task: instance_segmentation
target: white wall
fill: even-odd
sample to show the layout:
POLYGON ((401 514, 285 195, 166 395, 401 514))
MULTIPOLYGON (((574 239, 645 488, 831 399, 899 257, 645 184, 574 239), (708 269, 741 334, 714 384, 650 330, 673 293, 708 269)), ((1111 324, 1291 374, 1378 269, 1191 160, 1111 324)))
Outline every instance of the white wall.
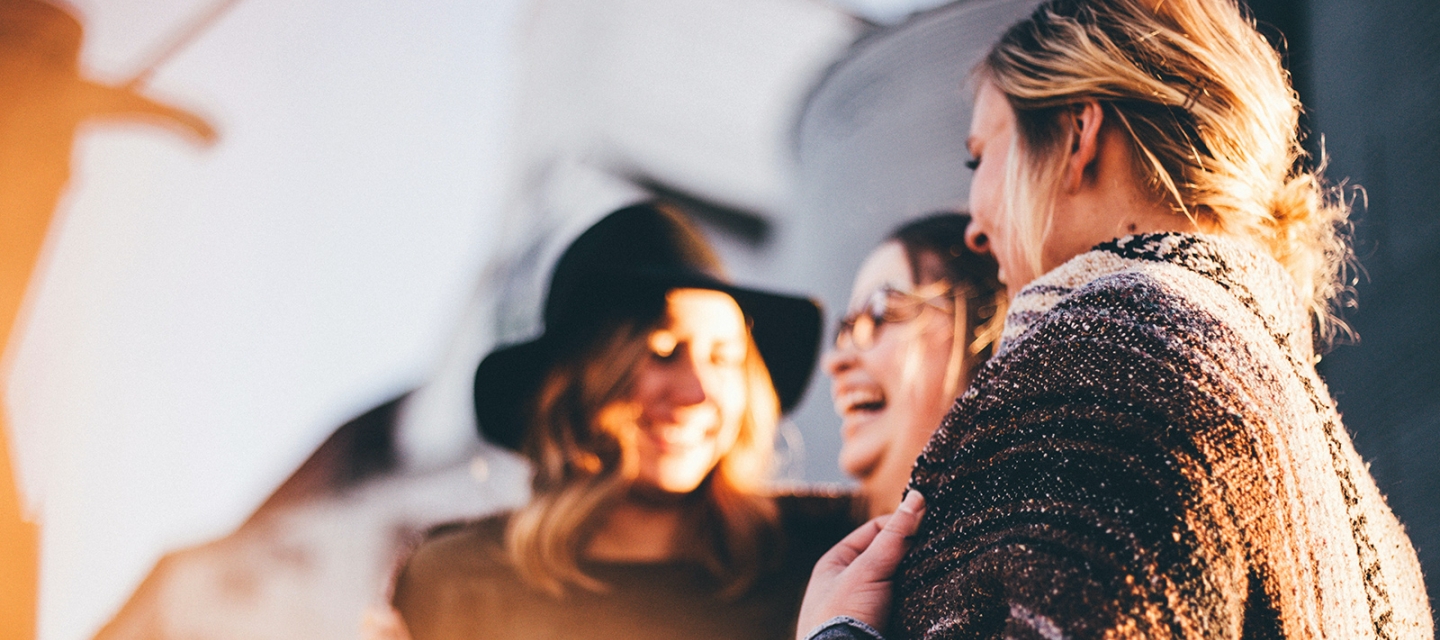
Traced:
MULTIPOLYGON (((226 533, 252 511, 337 424, 383 395, 419 383, 440 358, 488 254, 498 216, 507 139, 517 1, 244 0, 155 75, 150 92, 207 115, 222 133, 218 146, 202 150, 163 130, 131 124, 91 126, 76 145, 72 187, 50 241, 46 278, 33 288, 27 333, 12 354, 8 396, 25 493, 42 518, 41 638, 86 637, 112 613, 163 550, 226 533)), ((87 20, 85 72, 97 78, 123 78, 175 28, 210 3, 194 1, 88 1, 76 6, 87 20)))
MULTIPOLYGON (((86 638, 115 611, 162 553, 232 531, 340 422, 395 392, 427 383, 435 410, 417 410, 402 434, 402 452, 412 464, 448 464, 447 452, 471 434, 455 412, 464 408, 465 374, 491 336, 476 336, 502 295, 483 267, 595 212, 562 201, 615 197, 626 189, 575 190, 563 183, 591 174, 641 173, 717 200, 763 211, 778 223, 777 240, 766 249, 721 242, 740 279, 798 290, 797 265, 818 259, 797 245, 790 168, 796 110, 823 70, 858 33, 861 25, 831 6, 807 0, 405 0, 243 0, 158 71, 149 92, 210 117, 223 136, 215 148, 197 149, 168 131, 134 124, 91 126, 76 144, 73 185, 51 239, 45 278, 32 292, 28 331, 8 356, 13 435, 25 493, 42 520, 41 638, 86 638)), ((121 81, 180 27, 212 5, 206 0, 76 0, 86 22, 85 74, 121 81)), ((886 22, 934 2, 857 0, 845 6, 886 22)), ((810 404, 819 438, 833 440, 824 380, 817 379, 810 404)), ((836 479, 832 458, 807 460, 804 476, 836 479)))

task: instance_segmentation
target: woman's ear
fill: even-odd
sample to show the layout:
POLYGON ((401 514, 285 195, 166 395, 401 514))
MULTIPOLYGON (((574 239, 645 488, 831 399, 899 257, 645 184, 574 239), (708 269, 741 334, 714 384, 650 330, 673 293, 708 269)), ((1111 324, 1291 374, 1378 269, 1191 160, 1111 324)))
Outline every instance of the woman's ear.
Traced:
POLYGON ((1104 111, 1099 102, 1091 97, 1074 104, 1063 117, 1071 118, 1070 132, 1071 136, 1070 156, 1064 178, 1065 189, 1073 193, 1085 185, 1086 175, 1099 156, 1100 132, 1104 117, 1104 111))

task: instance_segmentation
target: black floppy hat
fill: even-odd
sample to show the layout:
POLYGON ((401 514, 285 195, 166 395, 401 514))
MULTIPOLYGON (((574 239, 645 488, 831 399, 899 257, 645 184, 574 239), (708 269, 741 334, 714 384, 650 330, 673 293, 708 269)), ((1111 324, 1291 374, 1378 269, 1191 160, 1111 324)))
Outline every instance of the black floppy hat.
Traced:
POLYGON ((552 273, 543 313, 545 332, 537 339, 496 349, 481 361, 474 378, 474 404, 480 435, 488 441, 516 451, 521 449, 533 399, 541 382, 558 358, 585 348, 612 319, 658 320, 665 311, 665 292, 678 288, 701 288, 730 294, 744 312, 754 341, 772 379, 783 412, 795 407, 809 382, 819 350, 822 316, 818 304, 811 299, 771 293, 732 285, 722 278, 721 266, 711 247, 683 215, 664 205, 651 202, 624 207, 604 217, 579 236, 562 254, 552 273))

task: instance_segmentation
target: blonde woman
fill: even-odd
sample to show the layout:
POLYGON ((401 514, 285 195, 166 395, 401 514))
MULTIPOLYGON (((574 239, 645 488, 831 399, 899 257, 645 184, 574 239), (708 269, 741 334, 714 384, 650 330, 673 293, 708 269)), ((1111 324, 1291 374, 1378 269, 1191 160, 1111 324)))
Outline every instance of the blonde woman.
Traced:
POLYGON ((848 314, 840 321, 832 350, 825 356, 823 367, 831 378, 833 406, 842 419, 840 468, 860 483, 859 495, 870 517, 891 513, 899 504, 916 457, 980 365, 990 356, 1001 329, 1005 305, 1004 287, 998 283, 994 258, 971 251, 964 245, 969 216, 943 212, 902 224, 866 258, 856 275, 848 314))
POLYGON ((1277 55, 1233 0, 1051 0, 1005 34, 981 64, 968 146, 973 158, 971 247, 993 253, 1014 296, 999 351, 978 375, 918 460, 911 484, 925 496, 924 519, 900 561, 921 509, 918 496, 885 525, 861 528, 822 560, 808 593, 800 626, 821 638, 873 637, 887 625, 893 638, 1431 638, 1431 614, 1415 551, 1357 454, 1315 367, 1316 346, 1341 327, 1330 312, 1349 250, 1342 232, 1348 211, 1308 165, 1297 139, 1298 103, 1277 55))
POLYGON ((564 253, 553 274, 545 310, 546 332, 536 340, 494 351, 480 364, 474 385, 481 433, 491 442, 520 451, 534 464, 531 503, 512 513, 436 529, 415 551, 396 579, 393 602, 414 640, 437 638, 760 638, 789 636, 808 574, 818 556, 853 526, 849 501, 838 497, 767 494, 767 471, 779 414, 799 400, 815 361, 819 334, 819 309, 809 300, 731 286, 719 278, 719 264, 702 238, 680 216, 661 206, 644 203, 612 213, 581 235, 564 253))

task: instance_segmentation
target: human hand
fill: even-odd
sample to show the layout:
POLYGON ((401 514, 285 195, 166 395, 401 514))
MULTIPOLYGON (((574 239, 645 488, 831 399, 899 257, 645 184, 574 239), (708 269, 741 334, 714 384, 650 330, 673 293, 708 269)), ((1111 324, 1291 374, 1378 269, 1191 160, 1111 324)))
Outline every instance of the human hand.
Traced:
POLYGON ((814 628, 838 616, 848 616, 883 631, 889 612, 894 571, 910 545, 908 537, 915 533, 924 514, 924 497, 917 491, 911 490, 894 513, 872 519, 839 542, 817 562, 805 594, 799 617, 797 638, 803 638, 814 628))
POLYGON ((361 637, 365 640, 410 640, 410 636, 403 620, 398 612, 394 608, 384 605, 375 605, 366 609, 362 615, 361 628, 361 637))

